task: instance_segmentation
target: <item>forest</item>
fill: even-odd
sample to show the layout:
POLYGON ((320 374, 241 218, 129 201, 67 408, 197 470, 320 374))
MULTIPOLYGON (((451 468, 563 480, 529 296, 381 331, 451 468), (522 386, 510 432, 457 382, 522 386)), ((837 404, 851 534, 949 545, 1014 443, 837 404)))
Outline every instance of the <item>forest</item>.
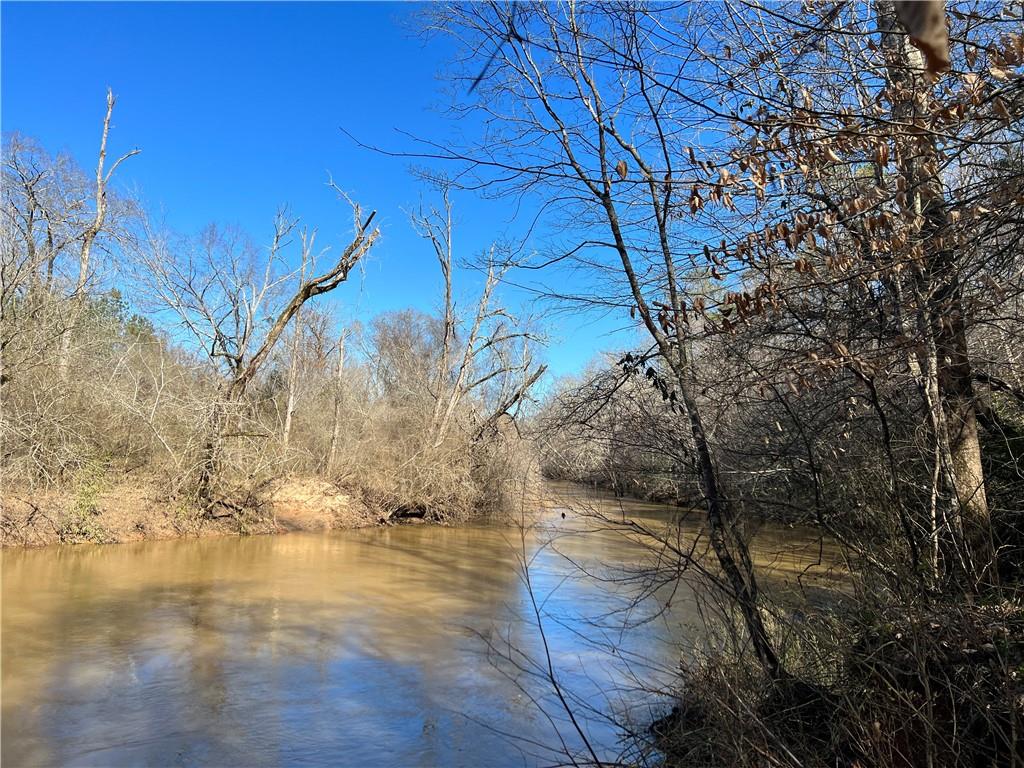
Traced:
POLYGON ((104 531, 100 496, 113 490, 137 503, 143 492, 176 509, 173 525, 178 532, 195 532, 214 520, 249 532, 273 526, 272 490, 286 475, 304 478, 306 494, 318 495, 318 481, 349 489, 354 504, 381 521, 409 515, 453 522, 496 512, 531 474, 519 437, 509 425, 546 368, 533 360, 538 334, 504 308, 495 293, 503 268, 496 259, 485 267, 472 314, 457 314, 453 297, 452 205, 446 196, 411 215, 445 287, 440 314, 401 310, 339 329, 332 305, 311 300, 343 289, 380 234, 373 218, 330 180, 342 216, 352 221, 348 239, 331 243, 286 208, 277 212, 264 244, 238 229, 214 224, 191 236, 159 229, 137 203, 111 190, 112 175, 135 151, 109 162, 105 151, 116 98, 109 92, 95 178, 66 156, 52 156, 35 142, 16 133, 4 138, 5 235, 3 352, 5 467, 15 513, 5 517, 5 534, 28 543, 118 540, 148 520, 119 520, 117 531, 104 531), (53 509, 33 500, 37 491, 64 489, 53 509))
POLYGON ((576 511, 598 530, 630 537, 648 554, 630 580, 648 597, 684 580, 700 584, 707 601, 700 618, 715 641, 681 655, 665 710, 645 725, 626 727, 618 756, 593 749, 549 653, 539 669, 580 748, 565 748, 559 764, 707 766, 1024 766, 1024 53, 1024 6, 1017 2, 724 2, 437 3, 418 8, 418 32, 456 46, 443 78, 452 86, 451 118, 486 128, 458 145, 407 133, 401 147, 360 138, 360 152, 410 157, 425 203, 407 214, 442 288, 434 313, 409 308, 341 324, 339 309, 381 237, 371 200, 355 202, 332 177, 340 223, 307 222, 284 207, 261 234, 215 225, 193 234, 170 231, 116 182, 136 158, 107 152, 116 95, 109 93, 93 165, 87 168, 19 133, 4 133, 0 377, 4 546, 118 541, 211 532, 264 533, 287 529, 295 507, 344 498, 324 527, 427 523, 515 525, 551 482, 568 482, 674 506, 684 522, 659 526, 611 513, 576 511), (836 594, 783 595, 764 584, 751 547, 766 523, 804 528, 839 551, 846 583, 836 594), (554 378, 545 363, 545 312, 607 312, 632 330, 635 346, 607 350, 577 375, 554 378), (541 208, 529 249, 498 240, 484 255, 459 252, 457 200, 471 193, 541 208), (537 271, 571 276, 525 312, 504 302, 504 286, 537 271))

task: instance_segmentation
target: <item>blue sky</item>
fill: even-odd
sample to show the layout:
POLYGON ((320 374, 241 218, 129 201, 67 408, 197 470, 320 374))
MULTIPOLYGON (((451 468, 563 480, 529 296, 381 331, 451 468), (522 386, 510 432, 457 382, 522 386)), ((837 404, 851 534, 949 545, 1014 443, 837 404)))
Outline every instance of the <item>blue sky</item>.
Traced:
MULTIPOLYGON (((118 169, 118 185, 138 189, 150 212, 162 212, 170 227, 190 233, 211 222, 239 225, 261 242, 269 239, 273 213, 283 203, 320 231, 320 239, 339 242, 350 222, 348 213, 325 185, 327 172, 364 207, 377 209, 384 236, 366 266, 363 284, 340 288, 344 316, 366 318, 379 312, 409 306, 427 310, 437 307, 439 279, 433 255, 408 225, 405 213, 428 193, 409 173, 408 162, 360 149, 339 130, 343 127, 365 141, 400 149, 412 148, 396 129, 442 141, 456 129, 442 114, 445 103, 443 73, 453 51, 445 40, 426 41, 416 34, 415 5, 382 3, 3 3, 0 7, 2 30, 2 129, 37 137, 49 151, 66 149, 87 168, 94 163, 108 84, 117 96, 110 154, 137 147, 144 151, 118 169)), ((622 343, 623 335, 606 336, 626 320, 560 313, 552 321, 547 359, 555 375, 575 372, 602 349, 622 343)), ((508 201, 482 200, 465 193, 455 197, 459 254, 470 258, 497 237, 523 232, 528 210, 514 210, 508 201)), ((463 295, 477 289, 480 277, 471 271, 458 276, 463 295)), ((531 300, 528 292, 509 289, 507 299, 513 305, 531 300)))

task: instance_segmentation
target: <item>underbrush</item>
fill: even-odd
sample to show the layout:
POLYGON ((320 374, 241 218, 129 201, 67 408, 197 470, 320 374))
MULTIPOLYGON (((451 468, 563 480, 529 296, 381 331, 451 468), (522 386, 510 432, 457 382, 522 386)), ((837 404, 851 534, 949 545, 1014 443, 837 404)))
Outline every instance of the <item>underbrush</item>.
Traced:
POLYGON ((56 543, 105 543, 128 540, 231 533, 244 535, 296 529, 323 530, 420 519, 443 524, 458 524, 481 519, 505 521, 515 518, 525 497, 534 494, 540 483, 529 444, 516 435, 499 432, 480 440, 461 430, 436 447, 425 447, 417 434, 346 446, 338 471, 332 473, 292 467, 280 448, 253 440, 226 440, 217 456, 218 467, 204 499, 198 492, 198 452, 183 452, 181 461, 155 461, 130 473, 109 461, 90 458, 65 480, 43 483, 18 475, 8 477, 2 520, 2 540, 5 545, 37 546, 56 543), (302 485, 301 498, 278 499, 280 489, 302 485), (277 519, 281 510, 287 511, 286 519, 277 519))
POLYGON ((1024 610, 1017 601, 983 605, 941 604, 890 606, 884 609, 845 606, 837 619, 806 620, 785 648, 790 675, 770 681, 739 655, 714 653, 681 671, 681 697, 673 711, 650 728, 668 766, 828 766, 914 768, 930 766, 1008 766, 1024 764, 1024 610))
POLYGON ((384 520, 395 521, 410 518, 419 518, 442 523, 462 523, 475 519, 509 519, 513 517, 523 496, 538 487, 539 479, 528 443, 517 437, 497 434, 492 440, 479 441, 452 439, 433 449, 418 449, 403 453, 395 450, 395 445, 383 446, 372 452, 352 457, 355 467, 350 470, 344 485, 355 489, 362 500, 384 520))

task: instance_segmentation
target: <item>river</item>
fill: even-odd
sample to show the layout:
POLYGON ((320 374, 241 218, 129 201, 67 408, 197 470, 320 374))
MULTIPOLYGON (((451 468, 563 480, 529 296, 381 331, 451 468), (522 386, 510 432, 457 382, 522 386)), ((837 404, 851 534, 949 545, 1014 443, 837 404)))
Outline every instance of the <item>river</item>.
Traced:
MULTIPOLYGON (((660 712, 681 653, 701 637, 695 605, 701 591, 684 582, 664 584, 638 606, 629 607, 643 583, 632 570, 655 556, 647 548, 581 514, 581 504, 615 518, 628 515, 658 528, 679 515, 676 508, 585 494, 559 486, 532 528, 401 526, 329 533, 185 540, 4 551, 2 566, 2 764, 7 768, 26 766, 254 766, 267 765, 529 766, 560 763, 561 738, 571 751, 583 746, 546 680, 546 639, 554 672, 584 731, 602 758, 619 755, 620 722, 646 723, 660 712), (529 562, 529 588, 519 563, 524 554, 529 562), (537 627, 534 598, 542 618, 543 636, 537 627)), ((790 587, 821 555, 820 543, 809 531, 766 525, 756 536, 755 556, 769 584, 790 587)), ((839 577, 826 571, 836 554, 825 548, 825 564, 806 573, 813 581, 839 577)))

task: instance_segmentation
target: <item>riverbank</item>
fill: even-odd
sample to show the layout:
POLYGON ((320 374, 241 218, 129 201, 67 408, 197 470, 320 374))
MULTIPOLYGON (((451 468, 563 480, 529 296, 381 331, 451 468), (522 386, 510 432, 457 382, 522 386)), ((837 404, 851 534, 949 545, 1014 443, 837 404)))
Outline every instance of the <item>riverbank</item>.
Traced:
POLYGON ((122 484, 102 489, 56 490, 6 489, 0 512, 0 547, 41 547, 55 544, 112 543, 193 537, 268 534, 295 531, 322 531, 351 529, 386 524, 385 518, 351 492, 325 481, 306 478, 289 478, 278 483, 258 507, 236 510, 222 509, 211 517, 194 507, 171 498, 158 485, 151 483, 122 484))

